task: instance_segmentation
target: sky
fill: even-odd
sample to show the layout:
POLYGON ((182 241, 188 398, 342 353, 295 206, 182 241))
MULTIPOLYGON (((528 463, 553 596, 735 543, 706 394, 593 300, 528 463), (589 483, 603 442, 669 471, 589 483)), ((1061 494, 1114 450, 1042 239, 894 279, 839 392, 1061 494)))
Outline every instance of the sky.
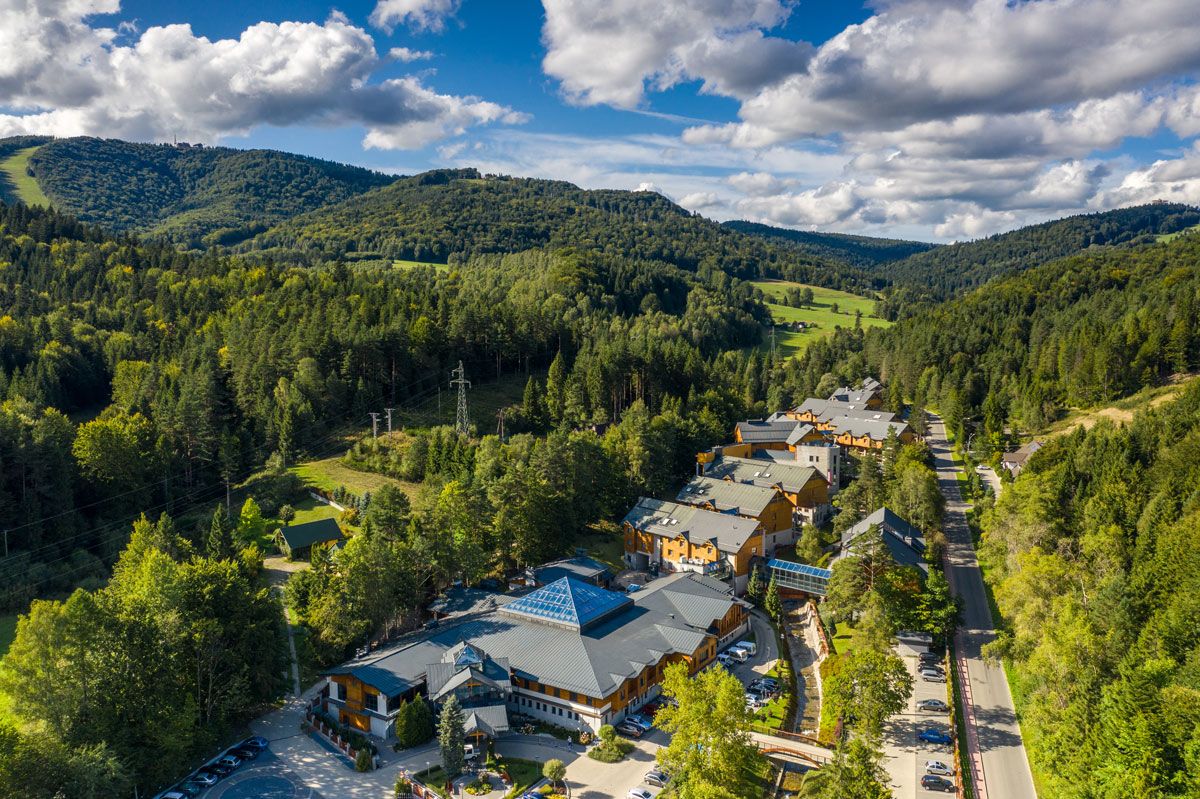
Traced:
POLYGON ((185 141, 290 151, 405 175, 449 165, 511 175, 562 179, 585 187, 658 191, 682 206, 716 220, 744 219, 792 228, 939 241, 973 239, 1051 218, 1157 200, 1200 203, 1200 12, 1197 0, 720 0, 372 0, 335 5, 309 0, 192 0, 0 0, 0 134, 90 135, 140 141, 185 141))

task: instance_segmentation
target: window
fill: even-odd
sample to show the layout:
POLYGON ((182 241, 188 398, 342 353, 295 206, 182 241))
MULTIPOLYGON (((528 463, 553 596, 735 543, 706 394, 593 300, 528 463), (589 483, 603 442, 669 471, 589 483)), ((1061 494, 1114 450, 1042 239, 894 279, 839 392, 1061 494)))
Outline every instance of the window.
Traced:
POLYGON ((575 702, 576 700, 576 693, 574 692, 569 692, 568 695, 569 701, 575 702))
POLYGON ((341 701, 346 701, 347 694, 347 690, 345 684, 341 683, 335 683, 336 687, 336 698, 341 701))
POLYGON ((376 711, 378 706, 377 703, 377 695, 363 690, 363 705, 366 710, 376 711))
POLYGON ((389 714, 398 710, 403 701, 403 694, 399 695, 388 697, 387 702, 387 711, 389 714))

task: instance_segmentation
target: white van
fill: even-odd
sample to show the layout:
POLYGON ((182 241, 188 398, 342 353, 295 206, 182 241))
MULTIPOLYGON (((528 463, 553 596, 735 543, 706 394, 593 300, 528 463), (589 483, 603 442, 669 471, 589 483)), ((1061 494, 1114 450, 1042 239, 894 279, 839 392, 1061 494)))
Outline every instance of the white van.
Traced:
POLYGON ((721 653, 717 655, 717 660, 720 665, 725 666, 732 666, 734 661, 732 657, 727 653, 721 653))
POLYGON ((744 649, 738 646, 734 646, 726 650, 726 654, 739 663, 744 663, 748 660, 749 656, 748 652, 744 649))
POLYGON ((743 649, 751 656, 757 655, 757 647, 756 643, 747 641, 739 641, 733 645, 735 647, 743 649))

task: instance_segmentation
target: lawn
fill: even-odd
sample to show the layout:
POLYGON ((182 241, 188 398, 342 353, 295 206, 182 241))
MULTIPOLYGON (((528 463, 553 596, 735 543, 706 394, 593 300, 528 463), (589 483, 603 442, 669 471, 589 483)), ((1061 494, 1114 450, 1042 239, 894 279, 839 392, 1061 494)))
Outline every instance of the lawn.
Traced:
MULTIPOLYGON (((806 286, 813 291, 814 301, 811 307, 796 308, 768 301, 768 306, 776 323, 802 321, 817 326, 801 331, 786 331, 777 329, 775 334, 776 346, 786 358, 801 352, 812 340, 832 334, 836 326, 853 327, 855 323, 855 311, 861 311, 863 327, 888 327, 892 322, 872 317, 875 307, 874 300, 845 292, 816 286, 806 286), (834 313, 832 307, 836 303, 839 312, 834 313)), ((805 288, 805 284, 776 280, 752 281, 752 285, 762 290, 769 298, 781 299, 789 288, 805 288)), ((763 348, 770 348, 770 335, 764 338, 763 348)))
POLYGON ((839 622, 836 628, 837 633, 833 636, 832 643, 836 653, 840 655, 847 653, 852 647, 851 642, 856 630, 849 623, 839 622))
POLYGON ((0 171, 6 173, 18 197, 28 205, 36 205, 49 206, 51 203, 48 197, 44 194, 34 178, 28 175, 27 168, 30 155, 39 148, 35 146, 17 151, 4 160, 0 162, 0 171))
POLYGON ((563 550, 564 557, 573 557, 575 548, 586 548, 588 556, 606 565, 612 570, 614 575, 626 568, 623 561, 624 547, 624 539, 621 530, 614 522, 600 521, 589 526, 586 534, 576 539, 563 550))
POLYGON ((501 757, 496 760, 489 760, 488 764, 489 768, 504 769, 513 781, 513 787, 507 796, 517 796, 542 779, 543 773, 543 763, 516 758, 507 758, 501 757))
POLYGON ((788 682, 780 677, 778 665, 770 670, 766 676, 779 680, 781 689, 779 696, 772 700, 754 714, 754 722, 775 729, 782 729, 786 720, 788 700, 790 692, 788 682))
POLYGON ((0 657, 6 654, 15 637, 18 617, 17 615, 0 616, 0 657))

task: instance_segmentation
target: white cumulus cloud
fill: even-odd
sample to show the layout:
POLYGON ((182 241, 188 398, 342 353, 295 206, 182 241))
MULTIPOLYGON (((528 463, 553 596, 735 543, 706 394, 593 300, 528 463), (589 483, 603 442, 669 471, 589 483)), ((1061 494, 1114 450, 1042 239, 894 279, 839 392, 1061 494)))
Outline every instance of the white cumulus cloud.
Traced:
POLYGON ((702 80, 706 92, 743 97, 804 68, 813 51, 811 45, 763 35, 763 31, 785 22, 791 8, 779 0, 605 0, 544 0, 546 18, 542 34, 547 50, 542 69, 560 82, 568 100, 582 105, 607 104, 627 109, 638 106, 648 83, 661 90, 688 80, 702 80))
POLYGON ((399 24, 406 24, 415 31, 426 31, 441 32, 445 26, 445 20, 457 12, 461 0, 379 0, 369 18, 371 24, 390 32, 399 24))
POLYGON ((208 40, 184 24, 148 28, 129 45, 115 45, 115 31, 88 26, 87 15, 116 12, 117 2, 79 0, 58 4, 28 4, 15 0, 0 0, 0 104, 16 111, 0 115, 0 136, 24 133, 115 136, 132 139, 179 137, 207 140, 246 133, 258 125, 364 126, 368 130, 364 143, 370 147, 418 148, 477 124, 522 122, 526 117, 507 108, 478 98, 439 94, 412 76, 371 84, 372 73, 383 64, 370 35, 336 13, 322 24, 307 22, 258 23, 247 28, 237 39, 208 40), (16 40, 28 41, 28 46, 13 47, 16 40))

